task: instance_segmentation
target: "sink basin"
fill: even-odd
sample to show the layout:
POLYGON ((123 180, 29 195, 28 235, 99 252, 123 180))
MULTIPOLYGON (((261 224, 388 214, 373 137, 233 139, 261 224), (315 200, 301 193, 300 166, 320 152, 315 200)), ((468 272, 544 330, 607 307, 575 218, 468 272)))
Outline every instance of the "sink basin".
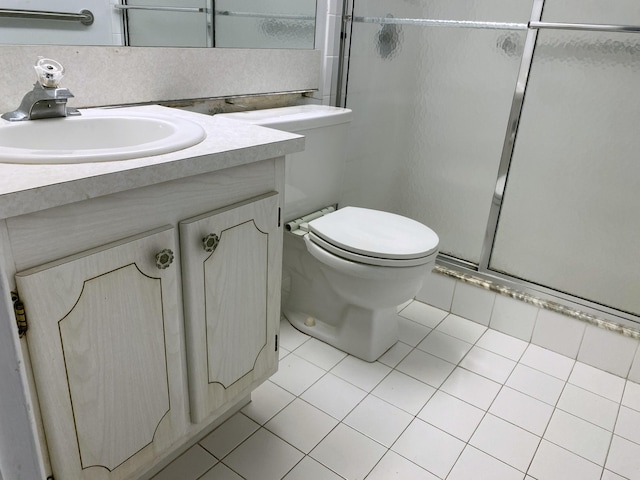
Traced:
POLYGON ((0 162, 19 164, 61 164, 112 161, 124 160, 172 152, 192 146, 202 141, 206 136, 204 129, 196 123, 180 118, 160 115, 118 114, 116 109, 103 111, 85 111, 82 116, 24 121, 20 122, 1 122, 0 127, 0 162))

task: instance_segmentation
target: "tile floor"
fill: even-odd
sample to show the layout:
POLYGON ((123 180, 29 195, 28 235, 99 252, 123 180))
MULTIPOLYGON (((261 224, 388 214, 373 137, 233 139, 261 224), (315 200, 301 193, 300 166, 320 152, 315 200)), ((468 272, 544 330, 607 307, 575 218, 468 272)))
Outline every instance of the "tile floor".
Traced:
POLYGON ((360 480, 485 480, 635 480, 640 479, 640 385, 419 302, 411 302, 400 313, 401 341, 375 363, 365 363, 295 330, 286 322, 282 322, 280 370, 253 393, 252 402, 153 478, 157 480, 360 480))

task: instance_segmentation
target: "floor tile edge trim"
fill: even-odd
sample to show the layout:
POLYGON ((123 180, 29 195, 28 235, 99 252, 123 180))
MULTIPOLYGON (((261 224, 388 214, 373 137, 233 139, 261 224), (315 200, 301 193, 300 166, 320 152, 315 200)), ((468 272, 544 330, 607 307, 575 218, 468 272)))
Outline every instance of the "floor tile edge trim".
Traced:
POLYGON ((438 264, 433 270, 433 273, 437 273, 474 286, 505 296, 521 301, 539 308, 559 313, 618 334, 638 340, 640 340, 640 330, 631 328, 567 306, 548 300, 542 299, 530 294, 481 278, 446 267, 438 264))

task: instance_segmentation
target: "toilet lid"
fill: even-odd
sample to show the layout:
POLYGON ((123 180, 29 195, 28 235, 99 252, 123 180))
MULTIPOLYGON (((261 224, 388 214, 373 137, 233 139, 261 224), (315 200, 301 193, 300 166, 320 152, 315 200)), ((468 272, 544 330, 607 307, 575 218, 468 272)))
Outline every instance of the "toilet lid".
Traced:
POLYGON ((436 233, 428 227, 414 220, 395 214, 357 207, 345 207, 332 213, 309 222, 309 231, 326 242, 342 250, 370 257, 393 260, 405 260, 426 257, 437 251, 439 239, 436 233))

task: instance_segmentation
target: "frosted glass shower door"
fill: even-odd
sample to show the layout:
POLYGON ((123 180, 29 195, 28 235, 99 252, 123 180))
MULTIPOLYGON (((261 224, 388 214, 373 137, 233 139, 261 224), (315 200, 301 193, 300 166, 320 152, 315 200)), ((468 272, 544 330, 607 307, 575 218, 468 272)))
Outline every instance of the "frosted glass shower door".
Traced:
POLYGON ((440 236, 440 251, 472 263, 479 263, 501 155, 502 148, 531 10, 531 0, 504 0, 488 2, 470 0, 458 1, 442 0, 426 2, 356 0, 354 5, 346 106, 353 111, 343 203, 396 212, 422 222, 431 227, 440 236), (503 29, 488 27, 433 24, 441 20, 461 23, 520 22, 523 28, 503 29))
MULTIPOLYGON (((638 130, 640 123, 640 35, 615 33, 540 31, 505 192, 490 264, 491 269, 632 314, 640 314, 640 135, 638 130)), ((634 23, 629 17, 624 23, 634 23)))

